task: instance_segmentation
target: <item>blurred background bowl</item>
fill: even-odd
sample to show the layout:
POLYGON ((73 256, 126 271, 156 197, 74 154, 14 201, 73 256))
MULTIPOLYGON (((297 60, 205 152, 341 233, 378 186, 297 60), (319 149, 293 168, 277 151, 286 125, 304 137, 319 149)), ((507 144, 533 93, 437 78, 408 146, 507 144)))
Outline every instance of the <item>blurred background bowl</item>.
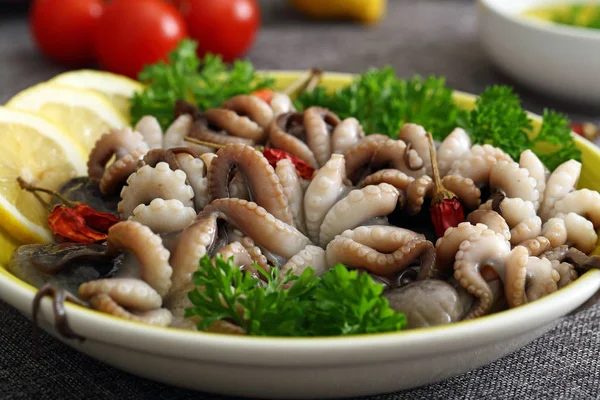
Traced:
MULTIPOLYGON (((499 69, 522 84, 543 93, 557 98, 600 107, 600 30, 561 25, 540 19, 523 16, 523 13, 533 8, 564 5, 570 2, 563 0, 478 0, 478 28, 479 38, 484 50, 499 69)), ((584 3, 600 4, 600 0, 588 1, 584 3)))

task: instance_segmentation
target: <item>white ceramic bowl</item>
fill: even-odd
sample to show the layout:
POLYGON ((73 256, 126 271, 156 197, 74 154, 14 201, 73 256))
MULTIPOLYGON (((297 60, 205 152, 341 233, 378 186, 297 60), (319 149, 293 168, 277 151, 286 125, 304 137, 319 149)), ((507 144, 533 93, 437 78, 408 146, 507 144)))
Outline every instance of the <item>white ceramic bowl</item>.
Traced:
MULTIPOLYGON (((581 306, 600 289, 600 269, 587 273, 568 286, 537 301, 518 308, 473 320, 438 327, 383 334, 322 338, 267 338, 223 335, 156 327, 120 319, 68 303, 66 307, 69 323, 76 333, 86 338, 83 342, 61 338, 54 329, 50 298, 43 299, 38 320, 44 330, 76 349, 106 363, 136 375, 172 385, 219 394, 277 399, 317 399, 359 396, 397 391, 433 383, 476 369, 502 357, 533 341, 555 326, 561 318, 581 306)), ((16 278, 0 266, 0 297, 30 318, 35 289, 16 278)), ((583 166, 579 185, 599 190, 600 188, 600 149, 578 136, 576 143, 583 153, 583 166)), ((331 88, 347 85, 353 76, 340 74, 326 74, 322 83, 331 88)), ((299 73, 270 73, 282 88, 297 78, 299 73)), ((455 92, 456 102, 467 108, 473 106, 474 96, 455 92)), ((0 251, 6 252, 11 248, 0 241, 0 251)), ((534 117, 534 125, 539 126, 539 118, 534 117)))
MULTIPOLYGON (((593 105, 600 107, 600 30, 588 29, 566 26, 522 16, 523 12, 532 8, 566 4, 571 2, 563 0, 478 0, 478 31, 481 44, 493 62, 505 73, 526 86, 557 98, 593 105)), ((585 0, 586 3, 596 3, 600 4, 600 0, 585 0)), ((583 0, 574 0, 574 2, 583 2, 583 0)))

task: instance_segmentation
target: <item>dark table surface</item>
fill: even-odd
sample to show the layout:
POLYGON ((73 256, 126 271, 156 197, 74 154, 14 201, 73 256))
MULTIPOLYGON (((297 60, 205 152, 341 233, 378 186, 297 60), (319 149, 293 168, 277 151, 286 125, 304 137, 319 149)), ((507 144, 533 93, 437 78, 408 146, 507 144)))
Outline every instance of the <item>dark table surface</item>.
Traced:
MULTIPOLYGON (((565 113, 573 120, 599 120, 600 113, 539 95, 524 88, 496 71, 478 45, 475 23, 475 2, 471 0, 391 0, 386 20, 375 27, 368 28, 346 23, 329 23, 308 21, 297 15, 282 1, 262 0, 263 28, 253 49, 248 56, 258 69, 306 69, 316 65, 329 71, 360 72, 369 67, 381 67, 389 63, 403 76, 435 74, 445 76, 449 84, 458 90, 479 93, 488 85, 498 83, 514 85, 528 109, 538 113, 547 106, 565 113)), ((595 306, 574 316, 565 318, 555 329, 513 354, 480 369, 434 385, 400 393, 375 396, 368 399, 600 399, 600 306, 595 306)), ((0 395, 1 399, 84 399, 225 399, 220 397, 170 387, 126 374, 79 353, 43 333, 42 340, 42 357, 38 360, 32 358, 30 324, 28 320, 0 300, 0 395)), ((63 71, 62 67, 50 63, 41 57, 30 40, 25 13, 0 8, 0 104, 17 92, 63 71)))

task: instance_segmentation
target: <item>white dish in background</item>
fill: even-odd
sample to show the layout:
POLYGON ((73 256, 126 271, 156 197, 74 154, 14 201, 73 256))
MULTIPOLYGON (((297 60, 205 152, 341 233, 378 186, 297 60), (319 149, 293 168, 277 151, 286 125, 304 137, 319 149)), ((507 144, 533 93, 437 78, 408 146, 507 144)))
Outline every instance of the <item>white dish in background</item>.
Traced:
POLYGON ((567 0, 478 0, 478 32, 480 41, 485 51, 496 65, 505 73, 526 86, 557 98, 593 105, 600 106, 600 30, 566 26, 522 16, 525 11, 534 8, 573 3, 595 3, 600 4, 600 0, 571 1, 567 0))

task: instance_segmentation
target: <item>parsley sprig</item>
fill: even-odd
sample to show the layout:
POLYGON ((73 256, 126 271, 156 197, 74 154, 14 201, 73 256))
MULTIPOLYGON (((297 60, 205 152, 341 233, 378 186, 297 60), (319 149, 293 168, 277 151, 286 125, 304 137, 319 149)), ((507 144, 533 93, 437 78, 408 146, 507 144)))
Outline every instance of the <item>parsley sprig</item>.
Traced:
POLYGON ((196 316, 202 317, 197 329, 206 329, 215 321, 226 319, 234 321, 250 335, 259 336, 333 336, 398 331, 406 326, 406 316, 390 308, 387 299, 382 296, 383 287, 373 281, 369 275, 348 269, 340 263, 319 277, 315 276, 313 269, 308 268, 299 277, 290 272, 281 276, 279 270, 273 267, 269 273, 254 265, 266 279, 266 284, 249 273, 245 273, 233 264, 232 257, 227 261, 218 255, 213 263, 207 255, 201 259, 198 270, 194 275, 194 282, 197 288, 188 293, 194 307, 186 309, 185 318, 196 316))
POLYGON ((521 153, 531 148, 551 171, 562 163, 570 159, 581 160, 581 152, 576 148, 571 132, 570 123, 564 115, 548 109, 544 110, 542 126, 537 134, 533 132, 532 122, 526 112, 521 106, 520 99, 510 86, 495 85, 486 89, 477 100, 475 109, 462 118, 457 119, 457 124, 465 129, 469 134, 473 142, 477 144, 490 144, 500 148, 510 155, 513 159, 518 161, 521 153))
POLYGON ((201 60, 196 53, 197 43, 189 39, 181 41, 176 49, 169 54, 167 62, 160 62, 146 66, 139 75, 139 80, 147 85, 144 91, 135 94, 131 100, 131 112, 133 125, 145 115, 154 115, 165 130, 173 120, 175 102, 181 98, 203 109, 221 106, 229 98, 239 94, 247 94, 262 88, 271 88, 274 83, 273 79, 266 77, 258 77, 252 64, 248 61, 237 60, 231 66, 225 65, 220 56, 208 54, 201 60))

